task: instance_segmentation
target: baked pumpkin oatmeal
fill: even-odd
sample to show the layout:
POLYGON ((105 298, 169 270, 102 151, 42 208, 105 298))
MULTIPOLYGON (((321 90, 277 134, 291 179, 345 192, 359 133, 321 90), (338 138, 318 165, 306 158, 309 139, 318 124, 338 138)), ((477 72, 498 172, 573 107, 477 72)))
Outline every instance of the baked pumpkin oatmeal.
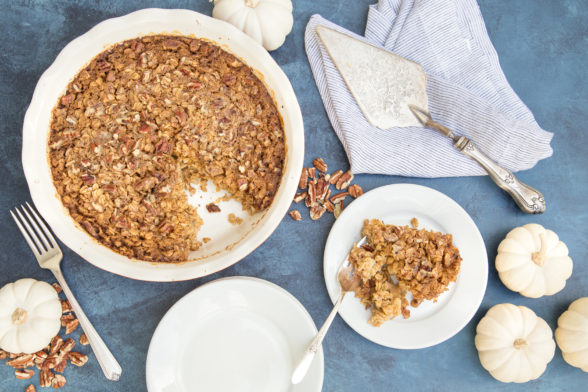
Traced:
POLYGON ((242 203, 244 209, 251 213, 262 211, 271 204, 280 182, 285 158, 283 125, 275 104, 267 89, 251 69, 236 57, 212 43, 188 37, 154 35, 125 41, 101 53, 76 75, 53 110, 48 150, 53 182, 63 203, 75 221, 101 243, 128 257, 155 262, 177 262, 186 260, 189 252, 201 246, 196 236, 203 221, 188 202, 186 191, 193 190, 192 185, 209 179, 242 203))
MULTIPOLYGON (((436 300, 439 295, 447 290, 449 284, 456 281, 462 259, 457 248, 452 244, 452 235, 405 226, 386 225, 381 220, 364 220, 362 235, 367 237, 367 243, 361 247, 354 246, 350 253, 350 261, 361 280, 361 284, 356 291, 356 297, 360 298, 362 304, 371 309, 370 323, 375 326, 379 326, 386 321, 400 315, 406 318, 410 317, 409 302, 406 296, 410 291, 413 298, 410 303, 411 307, 417 307, 425 300, 436 300)), ((411 223, 415 226, 417 222, 414 219, 411 223)))

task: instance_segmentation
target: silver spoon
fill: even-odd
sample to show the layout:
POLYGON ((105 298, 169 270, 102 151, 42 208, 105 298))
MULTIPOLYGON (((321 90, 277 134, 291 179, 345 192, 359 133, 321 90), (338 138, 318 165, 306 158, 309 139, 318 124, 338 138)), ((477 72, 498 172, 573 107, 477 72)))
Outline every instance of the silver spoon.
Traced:
MULTIPOLYGON (((298 363, 293 372, 291 380, 292 384, 298 384, 304 379, 321 344, 345 296, 348 292, 353 291, 360 285, 360 280, 358 276, 353 274, 353 268, 349 261, 349 255, 346 255, 337 272, 337 279, 339 283, 341 292, 332 310, 316 335, 307 348, 298 363)), ((366 243, 366 237, 363 237, 356 245, 360 246, 366 243)))

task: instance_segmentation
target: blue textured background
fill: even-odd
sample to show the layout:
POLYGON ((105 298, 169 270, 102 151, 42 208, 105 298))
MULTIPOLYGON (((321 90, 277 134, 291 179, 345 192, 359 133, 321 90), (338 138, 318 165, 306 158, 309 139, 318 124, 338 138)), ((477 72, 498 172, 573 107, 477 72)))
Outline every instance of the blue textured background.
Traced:
MULTIPOLYGON (((523 385, 499 384, 480 365, 474 345, 475 325, 490 306, 504 301, 529 306, 555 330, 558 317, 576 297, 588 296, 588 255, 586 199, 588 184, 587 131, 588 2, 584 0, 479 0, 486 25, 509 81, 545 129, 554 132, 553 157, 540 162, 534 169, 519 174, 520 179, 542 190, 548 204, 546 215, 527 216, 487 178, 421 179, 359 174, 355 179, 366 191, 385 184, 407 182, 425 185, 445 193, 463 206, 477 223, 486 243, 490 262, 488 288, 482 305, 472 321, 455 337, 435 347, 410 352, 381 347, 361 337, 337 317, 324 342, 325 364, 324 391, 510 391, 588 391, 588 374, 566 364, 558 348, 543 377, 523 385), (575 269, 564 290, 551 297, 530 300, 508 290, 501 284, 493 264, 498 243, 512 227, 535 221, 558 233, 568 245, 575 269)), ((145 391, 145 358, 152 333, 167 309, 185 294, 204 283, 220 277, 239 275, 256 276, 278 284, 297 296, 319 326, 332 307, 322 277, 322 251, 333 220, 331 215, 311 224, 305 214, 306 225, 285 218, 272 236, 255 252, 231 268, 208 277, 180 283, 148 283, 126 279, 95 268, 68 249, 64 249, 63 271, 84 309, 122 364, 124 371, 119 383, 106 382, 93 355, 86 367, 66 370, 67 385, 64 391, 145 391)), ((40 269, 6 210, 30 198, 20 162, 22 121, 38 78, 67 43, 104 19, 151 7, 191 9, 210 15, 213 6, 206 0, 180 1, 111 0, 107 1, 0 1, 0 171, 3 183, 0 187, 0 286, 26 276, 53 282, 50 272, 40 269)), ((304 49, 303 30, 311 14, 317 13, 359 34, 364 30, 368 4, 375 0, 294 0, 294 28, 283 47, 271 54, 291 79, 305 120, 306 166, 317 156, 323 156, 331 169, 348 167, 345 154, 328 121, 310 71, 304 49)), ((0 365, 0 392, 24 391, 28 382, 15 379, 11 368, 0 365)), ((38 388, 38 372, 32 380, 38 388)))

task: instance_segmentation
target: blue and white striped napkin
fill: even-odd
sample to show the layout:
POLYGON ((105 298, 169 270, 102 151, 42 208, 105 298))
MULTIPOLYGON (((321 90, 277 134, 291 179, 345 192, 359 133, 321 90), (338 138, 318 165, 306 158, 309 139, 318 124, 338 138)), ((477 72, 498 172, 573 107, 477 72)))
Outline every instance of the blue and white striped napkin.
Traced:
POLYGON ((380 0, 377 4, 370 6, 365 37, 358 36, 316 15, 312 16, 306 28, 305 41, 308 58, 320 93, 330 120, 347 153, 353 173, 374 173, 421 177, 441 177, 482 175, 487 174, 477 163, 454 148, 451 141, 435 131, 417 127, 394 128, 381 130, 370 125, 360 110, 315 32, 316 25, 323 25, 379 46, 421 64, 427 74, 427 89, 430 111, 434 120, 473 140, 479 148, 500 164, 512 171, 530 169, 540 160, 552 155, 550 144, 553 134, 540 128, 531 112, 510 87, 501 69, 496 52, 488 36, 480 10, 475 0, 380 0))

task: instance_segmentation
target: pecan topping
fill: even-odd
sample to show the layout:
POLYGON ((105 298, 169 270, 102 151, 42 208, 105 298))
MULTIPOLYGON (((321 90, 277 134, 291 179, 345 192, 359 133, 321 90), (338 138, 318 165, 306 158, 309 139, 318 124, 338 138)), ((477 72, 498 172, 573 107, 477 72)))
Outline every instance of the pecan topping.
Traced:
POLYGON ((206 207, 207 211, 211 213, 216 213, 221 211, 220 207, 217 205, 213 203, 210 203, 206 205, 206 207))
POLYGON ((155 262, 181 262, 202 244, 196 238, 202 222, 186 193, 194 183, 211 180, 214 185, 242 203, 244 210, 253 214, 264 210, 271 204, 280 184, 286 155, 282 120, 270 93, 254 71, 217 45, 190 37, 156 35, 133 39, 115 45, 92 60, 72 81, 53 112, 48 143, 53 183, 73 219, 98 241, 125 256, 155 262))
POLYGON ((292 210, 288 212, 290 213, 289 214, 293 220, 298 221, 300 221, 302 218, 300 212, 296 210, 292 210))

